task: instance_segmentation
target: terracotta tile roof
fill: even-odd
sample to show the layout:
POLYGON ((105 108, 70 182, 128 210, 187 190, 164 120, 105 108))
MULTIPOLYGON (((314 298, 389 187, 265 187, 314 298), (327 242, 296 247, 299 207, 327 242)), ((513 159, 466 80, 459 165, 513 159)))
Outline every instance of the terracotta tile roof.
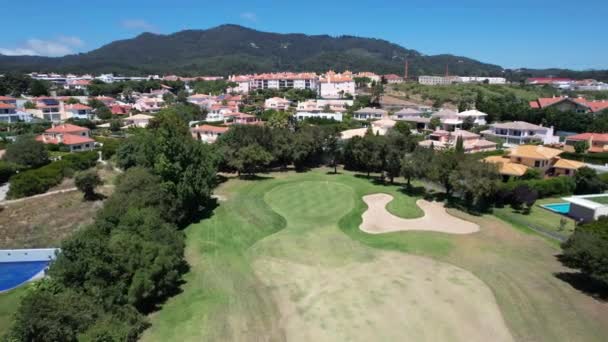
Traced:
POLYGON ((0 109, 12 109, 17 108, 14 105, 1 102, 0 103, 0 109))
POLYGON ((513 157, 518 157, 536 159, 540 159, 544 160, 551 159, 556 157, 564 151, 561 150, 542 146, 532 145, 520 145, 513 148, 509 151, 509 155, 513 157))
POLYGON ((59 138, 48 137, 44 137, 41 135, 36 137, 36 140, 49 144, 57 144, 62 143, 66 145, 73 145, 87 143, 94 143, 94 140, 88 137, 78 135, 74 134, 63 134, 61 139, 59 138))
POLYGON ((553 166, 553 167, 565 169, 571 169, 575 170, 585 166, 585 164, 581 162, 572 160, 564 159, 559 158, 556 162, 553 166))
POLYGON ((552 97, 550 98, 539 98, 536 100, 529 103, 531 108, 545 108, 556 104, 565 101, 572 102, 581 106, 588 108, 592 112, 598 112, 603 110, 608 109, 608 101, 604 100, 588 100, 583 97, 552 97))
POLYGON ((501 156, 490 156, 483 159, 486 162, 498 165, 498 169, 499 173, 503 175, 516 176, 523 176, 529 168, 524 165, 511 162, 509 159, 501 156))
POLYGON ((209 125, 200 125, 202 126, 197 126, 191 129, 191 131, 196 132, 206 132, 217 133, 221 134, 226 132, 230 128, 226 127, 221 127, 209 125))
POLYGON ((566 141, 570 140, 573 141, 587 141, 591 139, 591 140, 601 142, 608 142, 608 133, 580 133, 582 134, 578 134, 566 137, 566 141))
POLYGON ((77 126, 78 125, 68 124, 60 124, 62 125, 57 125, 46 130, 44 131, 47 133, 58 133, 65 134, 78 133, 85 132, 89 131, 89 128, 77 126))
POLYGON ((78 103, 70 105, 68 105, 66 107, 66 109, 71 110, 91 110, 92 108, 88 106, 78 103))
POLYGON ((110 108, 111 113, 115 115, 124 115, 128 114, 132 107, 129 105, 111 105, 110 108))
POLYGON ((9 96, 0 96, 0 101, 16 101, 16 98, 9 96))

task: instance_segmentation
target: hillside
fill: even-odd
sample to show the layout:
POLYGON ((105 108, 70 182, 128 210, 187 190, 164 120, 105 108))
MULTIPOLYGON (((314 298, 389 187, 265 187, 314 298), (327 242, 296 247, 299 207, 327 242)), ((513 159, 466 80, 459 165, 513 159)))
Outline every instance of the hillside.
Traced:
POLYGON ((38 71, 74 72, 78 73, 91 72, 95 73, 110 72, 127 74, 140 73, 173 73, 197 75, 203 74, 226 75, 238 73, 281 71, 287 70, 320 72, 330 69, 403 74, 405 59, 409 60, 410 75, 431 74, 443 74, 447 63, 452 74, 469 75, 501 75, 503 70, 500 66, 483 63, 472 59, 450 55, 426 56, 415 50, 411 50, 384 40, 349 36, 332 37, 327 35, 282 34, 263 32, 235 25, 223 25, 205 30, 186 30, 167 35, 144 33, 134 38, 110 43, 90 52, 62 57, 14 56, 0 56, 0 72, 17 71, 27 72, 38 71))

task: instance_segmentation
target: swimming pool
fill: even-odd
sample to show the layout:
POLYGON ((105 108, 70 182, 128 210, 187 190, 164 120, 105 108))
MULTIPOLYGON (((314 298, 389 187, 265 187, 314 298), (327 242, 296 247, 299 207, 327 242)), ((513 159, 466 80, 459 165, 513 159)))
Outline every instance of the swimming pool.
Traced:
POLYGON ((16 287, 26 282, 47 267, 50 261, 24 261, 20 262, 0 262, 0 291, 6 291, 16 287))
POLYGON ((570 203, 566 202, 564 203, 554 203, 542 205, 542 207, 543 207, 549 210, 560 214, 567 215, 570 211, 570 203))

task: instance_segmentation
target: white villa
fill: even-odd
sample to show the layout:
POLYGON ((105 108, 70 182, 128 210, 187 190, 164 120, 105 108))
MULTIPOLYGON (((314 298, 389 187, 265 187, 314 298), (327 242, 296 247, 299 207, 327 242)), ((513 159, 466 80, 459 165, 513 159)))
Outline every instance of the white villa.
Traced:
POLYGON ((127 117, 123 120, 126 122, 126 126, 123 128, 134 127, 144 128, 148 126, 150 120, 154 118, 153 116, 142 114, 138 114, 127 117))
POLYGON ((537 125, 521 121, 513 121, 515 122, 496 123, 490 125, 490 129, 480 132, 484 136, 497 137, 505 140, 505 145, 510 146, 526 144, 535 141, 539 141, 545 144, 552 144, 559 143, 559 137, 554 135, 554 131, 553 127, 545 127, 541 125, 537 125))
POLYGON ((355 95, 355 82, 350 72, 342 74, 338 74, 332 71, 328 71, 324 76, 319 79, 319 94, 322 98, 335 99, 340 99, 346 97, 347 94, 353 96, 355 95))
POLYGON ((354 119, 359 120, 365 121, 366 120, 378 120, 387 117, 388 113, 386 110, 379 109, 375 108, 366 107, 358 110, 354 112, 353 117, 354 119))
POLYGON ((207 143, 213 143, 223 134, 228 131, 229 127, 222 127, 207 125, 202 125, 191 128, 191 133, 193 137, 197 140, 207 143))
POLYGON ((284 110, 288 109, 291 103, 292 102, 284 98, 276 97, 271 97, 273 98, 266 99, 264 105, 264 109, 284 110))

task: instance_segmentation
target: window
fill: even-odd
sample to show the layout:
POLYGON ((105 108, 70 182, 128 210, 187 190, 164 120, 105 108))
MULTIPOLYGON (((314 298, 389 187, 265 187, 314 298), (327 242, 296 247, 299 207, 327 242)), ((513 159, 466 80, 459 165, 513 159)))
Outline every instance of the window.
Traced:
POLYGON ((534 164, 535 167, 540 167, 541 166, 541 162, 539 161, 535 161, 534 164))
POLYGON ((570 174, 570 170, 566 169, 565 171, 565 175, 569 175, 570 174))

